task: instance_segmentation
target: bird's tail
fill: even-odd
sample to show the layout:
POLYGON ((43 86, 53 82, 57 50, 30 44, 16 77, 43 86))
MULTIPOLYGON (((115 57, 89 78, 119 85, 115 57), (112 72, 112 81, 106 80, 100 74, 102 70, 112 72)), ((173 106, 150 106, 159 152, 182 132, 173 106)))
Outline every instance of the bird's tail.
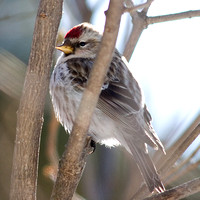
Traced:
POLYGON ((152 192, 155 190, 160 193, 161 192, 165 191, 165 188, 161 180, 160 179, 156 169, 151 159, 147 153, 141 150, 137 147, 135 145, 131 145, 131 148, 129 145, 129 147, 134 158, 143 176, 148 187, 150 192, 152 192))

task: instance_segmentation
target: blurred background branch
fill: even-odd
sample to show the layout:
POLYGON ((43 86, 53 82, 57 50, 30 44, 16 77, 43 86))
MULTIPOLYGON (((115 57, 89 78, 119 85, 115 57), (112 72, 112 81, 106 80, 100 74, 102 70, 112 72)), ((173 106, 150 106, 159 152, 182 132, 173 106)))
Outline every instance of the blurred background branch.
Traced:
POLYGON ((166 191, 163 193, 157 194, 150 197, 143 199, 146 200, 168 200, 166 199, 175 200, 182 199, 191 195, 195 193, 200 191, 200 178, 197 178, 193 180, 185 183, 183 184, 166 191))

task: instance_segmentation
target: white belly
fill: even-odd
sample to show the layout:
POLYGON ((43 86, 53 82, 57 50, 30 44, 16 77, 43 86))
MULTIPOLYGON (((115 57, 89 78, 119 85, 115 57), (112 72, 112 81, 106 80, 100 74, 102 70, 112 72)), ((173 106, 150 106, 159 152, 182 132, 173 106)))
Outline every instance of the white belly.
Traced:
MULTIPOLYGON (((74 120, 82 97, 82 92, 75 90, 70 81, 66 63, 65 65, 61 63, 61 64, 56 67, 53 72, 51 77, 50 86, 50 92, 53 105, 55 113, 57 118, 64 127, 66 131, 71 132, 73 125, 74 120), (65 77, 64 81, 61 77, 61 72, 65 77)), ((118 140, 116 139, 117 131, 118 130, 113 120, 106 115, 100 110, 96 108, 93 115, 91 123, 89 128, 88 135, 92 136, 93 140, 107 146, 115 146, 120 144, 118 140)))

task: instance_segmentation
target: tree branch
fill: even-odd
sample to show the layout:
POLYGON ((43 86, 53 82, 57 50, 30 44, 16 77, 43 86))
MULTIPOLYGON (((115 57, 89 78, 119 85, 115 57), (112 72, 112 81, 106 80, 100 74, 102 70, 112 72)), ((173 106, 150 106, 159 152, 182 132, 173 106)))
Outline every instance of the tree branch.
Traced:
POLYGON ((136 12, 132 18, 133 24, 133 26, 132 31, 126 44, 125 51, 124 49, 123 55, 127 60, 128 61, 129 61, 135 48, 138 41, 142 33, 146 26, 145 16, 140 13, 136 12))
MULTIPOLYGON (((163 160, 163 164, 159 170, 158 170, 160 175, 165 178, 166 176, 167 171, 170 169, 177 160, 183 153, 188 147, 195 139, 199 134, 200 132, 200 124, 198 124, 196 128, 190 133, 180 145, 178 145, 176 149, 171 156, 166 159, 163 160)), ((139 189, 134 195, 132 198, 133 199, 140 199, 144 197, 149 194, 149 192, 146 186, 147 185, 143 183, 139 189)))
POLYGON ((187 11, 185 12, 172 14, 159 16, 153 17, 149 17, 146 19, 147 25, 153 24, 156 23, 171 21, 176 20, 182 19, 195 17, 199 17, 200 15, 200 10, 193 10, 191 11, 187 11))
MULTIPOLYGON (((129 11, 132 18, 133 26, 132 31, 126 44, 125 50, 124 50, 123 54, 128 61, 129 61, 133 52, 140 37, 143 31, 147 26, 146 20, 147 16, 146 15, 148 10, 150 6, 153 1, 152 0, 148 0, 144 7, 143 6, 144 10, 141 12, 135 12, 135 10, 131 11, 129 11)), ((132 2, 128 3, 133 5, 130 7, 135 7, 132 2)))
POLYGON ((17 115, 16 139, 15 142, 11 181, 10 200, 16 200, 27 199, 32 200, 36 199, 38 159, 40 143, 41 130, 43 122, 43 113, 46 95, 49 83, 49 79, 53 52, 58 28, 60 21, 62 10, 62 1, 58 0, 41 0, 39 5, 34 32, 31 52, 24 85, 23 91, 17 115))
POLYGON ((187 173, 188 174, 193 170, 197 169, 197 168, 200 164, 200 160, 194 163, 192 163, 186 167, 186 168, 181 171, 179 171, 171 176, 170 179, 169 178, 166 182, 165 180, 165 185, 170 185, 168 184, 172 183, 180 178, 184 177, 187 173))
POLYGON ((166 191, 162 193, 154 195, 150 197, 143 199, 146 200, 176 200, 184 198, 196 193, 200 191, 200 178, 197 178, 193 180, 185 183, 183 184, 166 191))
POLYGON ((164 161, 168 159, 173 156, 173 155, 176 150, 186 139, 197 126, 200 122, 200 114, 187 129, 177 141, 170 147, 169 148, 168 150, 167 148, 166 155, 161 157, 158 162, 157 165, 160 166, 164 163, 164 161))
POLYGON ((86 135, 92 115, 97 103, 104 77, 107 71, 112 58, 111 54, 112 55, 115 48, 115 44, 118 32, 121 16, 123 12, 123 0, 111 0, 110 3, 106 18, 106 23, 104 33, 99 51, 92 70, 89 81, 88 80, 88 85, 84 91, 83 97, 79 107, 71 135, 70 135, 66 150, 63 155, 62 159, 60 162, 59 170, 57 180, 54 187, 51 199, 61 200, 64 199, 71 199, 77 186, 79 181, 82 174, 83 169, 85 165, 85 161, 88 153, 85 149, 86 135))

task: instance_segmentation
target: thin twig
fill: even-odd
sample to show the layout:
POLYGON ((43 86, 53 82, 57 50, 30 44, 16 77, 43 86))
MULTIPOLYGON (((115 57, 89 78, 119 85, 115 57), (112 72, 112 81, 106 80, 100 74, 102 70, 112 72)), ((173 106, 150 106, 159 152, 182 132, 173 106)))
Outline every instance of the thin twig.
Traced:
POLYGON ((193 122, 181 136, 168 150, 167 148, 166 155, 161 157, 159 160, 157 164, 157 166, 162 166, 165 161, 166 160, 167 160, 171 157, 172 157, 177 148, 182 144, 195 128, 200 122, 200 115, 198 115, 196 119, 193 122))
POLYGON ((186 159, 178 165, 174 167, 169 171, 168 176, 172 176, 171 175, 179 170, 191 160, 196 154, 199 150, 200 148, 200 144, 191 155, 186 159))
POLYGON ((159 173, 163 176, 161 177, 166 177, 167 175, 168 170, 169 170, 178 159, 185 151, 196 138, 200 133, 200 124, 198 124, 198 125, 191 133, 183 142, 180 146, 178 146, 176 150, 170 158, 166 160, 165 161, 162 166, 160 170, 159 168, 159 173))
POLYGON ((172 183, 177 180, 181 177, 181 178, 183 177, 190 172, 195 169, 200 165, 200 160, 187 166, 185 169, 180 172, 177 173, 179 174, 176 174, 170 177, 170 179, 166 179, 168 180, 164 182, 166 186, 167 184, 168 186, 171 182, 172 183))
POLYGON ((106 15, 106 23, 104 33, 99 51, 92 70, 90 76, 87 87, 84 91, 83 97, 79 107, 71 135, 70 135, 67 146, 60 163, 58 175, 56 183, 54 187, 51 199, 58 200, 71 199, 81 177, 88 153, 89 152, 85 151, 86 135, 92 115, 97 103, 104 77, 107 71, 111 61, 113 52, 115 48, 115 44, 118 33, 120 23, 121 15, 123 12, 123 0, 111 0, 108 11, 106 15))
MULTIPOLYGON (((163 160, 163 164, 164 165, 160 166, 159 173, 163 179, 163 177, 167 177, 167 173, 173 165, 177 160, 183 153, 187 148, 196 138, 199 135, 200 131, 200 124, 198 124, 196 128, 186 137, 184 141, 182 141, 181 145, 177 146, 177 148, 172 155, 165 160, 163 160)), ((149 194, 149 192, 146 186, 147 185, 143 183, 139 189, 134 195, 131 199, 140 199, 144 197, 149 194)))
POLYGON ((145 16, 140 13, 136 12, 133 17, 133 26, 132 31, 126 44, 125 51, 124 49, 123 55, 127 60, 128 61, 129 61, 132 55, 132 53, 133 53, 137 43, 142 33, 146 26, 145 16))
POLYGON ((152 17, 148 17, 146 20, 148 25, 156 23, 171 21, 176 20, 195 17, 200 17, 200 10, 192 10, 190 11, 189 11, 178 13, 166 15, 152 17))
POLYGON ((166 191, 162 193, 154 195, 150 197, 143 199, 146 200, 176 200, 184 198, 196 193, 200 191, 200 178, 197 178, 193 180, 185 183, 183 184, 166 191))

